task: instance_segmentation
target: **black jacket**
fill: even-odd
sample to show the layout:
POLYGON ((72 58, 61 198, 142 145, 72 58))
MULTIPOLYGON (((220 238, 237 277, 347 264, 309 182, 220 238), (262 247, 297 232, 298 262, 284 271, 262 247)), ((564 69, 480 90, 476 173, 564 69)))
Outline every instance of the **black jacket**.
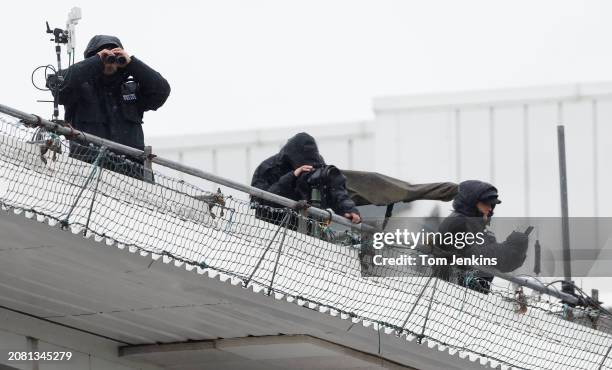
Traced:
MULTIPOLYGON (((459 184, 458 193, 453 202, 454 211, 440 224, 438 231, 443 234, 449 232, 453 234, 469 232, 475 234, 480 232, 484 234, 484 243, 480 244, 475 242, 470 243, 462 248, 458 248, 454 245, 445 245, 439 246, 444 250, 463 257, 472 255, 493 258, 497 258, 498 266, 491 266, 503 272, 510 272, 521 266, 525 259, 528 245, 528 237, 522 233, 512 232, 504 242, 498 243, 494 234, 486 230, 487 225, 476 207, 478 201, 482 195, 493 190, 498 191, 492 185, 485 182, 470 179, 459 184)), ((460 284, 465 285, 473 289, 487 291, 493 278, 490 274, 473 271, 468 273, 464 272, 458 274, 460 284)), ((449 279, 449 269, 442 269, 442 276, 449 279)), ((490 220, 493 215, 492 211, 488 218, 490 220)))
MULTIPOLYGON (((251 185, 258 188, 295 200, 305 200, 310 201, 310 191, 302 180, 306 178, 303 174, 298 178, 293 175, 294 169, 302 165, 311 165, 315 167, 325 166, 325 162, 319 152, 314 138, 306 133, 300 133, 289 139, 279 153, 266 159, 258 166, 253 175, 251 185)), ((350 198, 346 188, 344 175, 340 174, 333 183, 321 190, 323 208, 332 208, 335 213, 342 214, 352 212, 359 213, 354 202, 350 198)), ((280 207, 273 203, 258 199, 253 199, 260 204, 275 207, 280 207)))
POLYGON ((170 93, 170 87, 167 81, 158 73, 133 55, 131 61, 125 68, 121 68, 112 76, 103 76, 103 63, 100 57, 95 54, 98 49, 108 44, 121 45, 117 38, 110 36, 94 36, 85 51, 86 59, 60 72, 64 77, 64 82, 59 91, 59 103, 65 106, 65 120, 75 128, 91 134, 142 150, 144 146, 144 137, 142 127, 144 112, 157 109, 163 105, 170 93))

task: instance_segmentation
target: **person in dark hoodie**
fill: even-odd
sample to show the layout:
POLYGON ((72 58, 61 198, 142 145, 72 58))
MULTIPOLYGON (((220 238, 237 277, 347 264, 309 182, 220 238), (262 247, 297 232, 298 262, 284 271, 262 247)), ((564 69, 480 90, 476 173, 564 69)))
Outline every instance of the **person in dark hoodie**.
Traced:
MULTIPOLYGON (((123 48, 121 41, 116 36, 96 35, 89 42, 84 52, 85 59, 60 72, 65 80, 57 93, 59 101, 65 108, 65 121, 76 129, 138 149, 144 150, 143 113, 150 110, 156 110, 164 104, 170 93, 169 83, 161 75, 135 56, 130 56, 123 48)), ((71 142, 70 155, 90 163, 95 159, 97 150, 88 149, 85 142, 79 140, 78 144, 71 142)), ((111 164, 106 162, 106 166, 119 172, 124 172, 111 164)), ((142 158, 130 158, 133 162, 142 163, 142 158)))
MULTIPOLYGON (((526 234, 515 231, 510 234, 504 242, 498 243, 494 234, 485 229, 490 223, 495 206, 501 203, 497 189, 491 184, 476 180, 468 180, 459 184, 458 193, 453 202, 453 211, 440 225, 438 231, 443 234, 450 233, 457 235, 457 233, 483 233, 483 238, 460 246, 450 244, 439 246, 446 251, 464 257, 472 256, 490 258, 496 258, 498 264, 492 267, 504 272, 510 272, 521 266, 525 259, 528 246, 528 238, 526 234)), ((480 271, 461 269, 457 275, 458 283, 471 289, 486 293, 490 292, 490 285, 493 279, 492 275, 480 271)), ((444 267, 438 269, 439 276, 447 280, 451 280, 450 269, 444 267)))
MULTIPOLYGON (((253 175, 251 185, 260 189, 298 201, 302 200, 311 201, 311 186, 307 180, 308 174, 326 165, 324 159, 319 153, 315 139, 307 133, 298 133, 287 141, 280 152, 266 159, 258 166, 253 175)), ((346 179, 342 173, 338 173, 332 180, 321 189, 321 208, 330 208, 336 213, 342 215, 355 223, 361 222, 360 214, 355 204, 348 194, 345 183, 346 179)), ((260 199, 253 199, 259 204, 270 207, 279 208, 276 204, 260 199)), ((260 211, 261 218, 273 218, 270 214, 263 216, 260 211)))

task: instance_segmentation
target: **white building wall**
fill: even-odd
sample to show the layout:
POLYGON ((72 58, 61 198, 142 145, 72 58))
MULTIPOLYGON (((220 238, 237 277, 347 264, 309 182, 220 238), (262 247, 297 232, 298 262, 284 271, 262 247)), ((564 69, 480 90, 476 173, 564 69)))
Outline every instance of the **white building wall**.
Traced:
POLYGON ((79 331, 0 308, 0 351, 2 355, 0 359, 0 369, 39 370, 160 370, 157 366, 133 362, 120 357, 118 353, 118 343, 79 331), (48 351, 55 352, 71 352, 71 360, 55 361, 9 361, 8 352, 46 352, 48 351))
MULTIPOLYGON (((150 138, 148 142, 157 154, 239 181, 248 183, 255 168, 264 159, 277 152, 288 138, 298 132, 305 131, 316 137, 326 161, 342 168, 375 171, 415 183, 477 179, 491 182, 497 186, 504 202, 496 213, 501 216, 560 216, 557 139, 557 124, 565 124, 570 216, 612 216, 612 194, 606 190, 612 188, 612 173, 606 171, 608 159, 612 157, 612 83, 587 84, 498 90, 445 94, 385 97, 374 99, 374 121, 287 128, 165 138, 150 138)), ((443 214, 450 209, 450 203, 424 201, 415 203, 409 213, 414 214, 428 214, 435 205, 440 206, 443 214)), ((216 189, 214 185, 191 178, 206 189, 216 189)))
POLYGON ((380 98, 375 100, 377 128, 376 139, 377 155, 376 170, 414 182, 443 181, 461 181, 469 179, 479 179, 491 182, 497 186, 504 202, 496 214, 503 216, 560 216, 559 175, 557 140, 557 124, 565 124, 570 216, 611 216, 612 199, 606 190, 612 186, 612 174, 605 170, 607 159, 612 157, 612 148, 607 144, 612 138, 612 84, 602 83, 538 88, 512 89, 465 93, 380 98), (384 158, 391 153, 397 156, 392 162, 384 158), (439 151, 433 154, 430 148, 438 146, 439 151))

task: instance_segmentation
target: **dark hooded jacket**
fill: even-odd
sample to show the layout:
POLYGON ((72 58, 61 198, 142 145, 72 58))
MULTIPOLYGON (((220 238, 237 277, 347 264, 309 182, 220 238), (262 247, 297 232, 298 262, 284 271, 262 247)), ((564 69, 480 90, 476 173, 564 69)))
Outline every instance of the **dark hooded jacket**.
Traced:
MULTIPOLYGON (((144 137, 142 127, 144 112, 157 109, 163 105, 170 93, 170 87, 167 81, 157 72, 132 55, 131 62, 124 68, 119 68, 117 72, 111 76, 104 76, 103 71, 103 61, 96 53, 106 47, 122 47, 120 40, 114 36, 98 35, 92 38, 84 52, 85 59, 60 72, 65 79, 59 91, 59 103, 65 106, 65 120, 76 129, 138 149, 144 149, 144 137)), ((91 153, 76 153, 81 146, 71 144, 71 154, 87 160, 91 153)))
MULTIPOLYGON (((458 193, 453 202, 453 211, 440 225, 438 231, 443 234, 449 232, 454 234, 461 233, 483 233, 484 243, 472 242, 459 249, 454 245, 443 245, 439 246, 445 251, 465 257, 473 256, 480 257, 497 258, 498 266, 491 266, 503 272, 510 272, 521 266, 525 259, 529 240, 525 234, 518 232, 512 232, 503 243, 498 243, 494 234, 486 229, 493 214, 493 210, 488 216, 488 221, 484 222, 483 216, 476 207, 477 202, 486 194, 497 194, 497 189, 491 184, 475 180, 468 180, 459 184, 458 193)), ((469 271, 461 270, 457 276, 460 284, 479 291, 488 292, 493 278, 490 274, 477 271, 469 271)), ((450 269, 442 268, 439 272, 444 279, 451 280, 450 269)))
MULTIPOLYGON (((307 133, 299 133, 288 140, 279 153, 272 156, 263 161, 254 172, 251 184, 253 186, 281 196, 295 200, 305 200, 310 201, 310 189, 304 181, 308 175, 296 177, 293 173, 295 169, 303 165, 311 165, 317 168, 325 166, 324 159, 319 153, 315 139, 307 133)), ((354 203, 350 198, 346 188, 344 175, 340 174, 333 183, 321 190, 322 201, 321 208, 332 208, 335 213, 342 214, 352 212, 359 213, 354 203)), ((252 199, 260 204, 275 207, 280 206, 260 199, 252 199)))

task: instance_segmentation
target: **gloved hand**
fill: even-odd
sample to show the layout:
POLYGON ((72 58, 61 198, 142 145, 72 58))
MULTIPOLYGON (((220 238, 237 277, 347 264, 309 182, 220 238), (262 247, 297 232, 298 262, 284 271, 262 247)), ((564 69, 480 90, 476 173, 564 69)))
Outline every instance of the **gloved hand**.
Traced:
POLYGON ((508 247, 512 247, 515 253, 522 254, 526 253, 528 246, 528 242, 529 240, 527 235, 521 232, 514 231, 506 238, 506 243, 508 247))
POLYGON ((524 262, 526 258, 526 254, 528 247, 528 236, 525 234, 520 232, 514 231, 507 238, 504 244, 506 251, 504 258, 504 266, 505 272, 509 272, 514 270, 520 267, 524 262))

